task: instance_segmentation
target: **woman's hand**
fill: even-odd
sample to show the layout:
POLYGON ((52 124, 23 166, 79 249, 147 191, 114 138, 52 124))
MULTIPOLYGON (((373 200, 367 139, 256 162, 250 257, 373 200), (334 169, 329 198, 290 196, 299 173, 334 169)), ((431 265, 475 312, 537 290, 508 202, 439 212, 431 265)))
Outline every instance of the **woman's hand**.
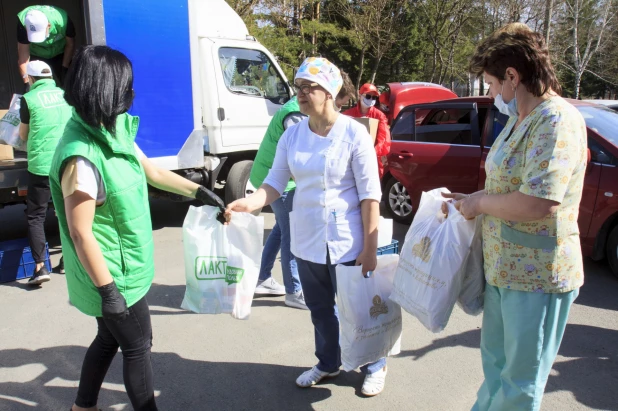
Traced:
POLYGON ((267 206, 280 197, 280 193, 278 192, 272 187, 267 184, 262 184, 253 194, 248 197, 239 199, 229 204, 228 205, 223 214, 227 222, 230 222, 232 212, 243 212, 250 213, 256 210, 267 206))
POLYGON ((252 204, 251 198, 241 198, 227 205, 225 212, 226 215, 231 215, 231 212, 243 212, 250 213, 254 211, 255 209, 252 204))
POLYGON ((107 320, 122 321, 129 315, 125 298, 120 293, 113 280, 111 283, 97 288, 102 300, 102 317, 107 320))
POLYGON ((470 196, 456 202, 455 207, 467 220, 471 220, 475 218, 479 215, 484 214, 481 210, 480 204, 483 196, 470 196))
POLYGON ((367 273, 375 270, 377 265, 377 249, 369 250, 364 249, 358 257, 356 261, 356 266, 362 266, 362 273, 364 277, 368 277, 367 273))
POLYGON ((468 195, 460 193, 446 193, 442 192, 441 194, 444 198, 451 199, 458 201, 462 200, 467 197, 468 197, 468 195))

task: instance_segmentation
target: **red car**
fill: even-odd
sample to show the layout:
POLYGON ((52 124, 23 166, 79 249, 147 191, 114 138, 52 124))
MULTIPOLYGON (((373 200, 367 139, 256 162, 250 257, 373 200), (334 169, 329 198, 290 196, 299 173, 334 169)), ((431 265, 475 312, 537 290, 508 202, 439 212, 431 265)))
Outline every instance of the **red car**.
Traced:
POLYGON ((438 84, 419 82, 400 82, 396 83, 388 83, 385 90, 380 94, 380 109, 387 115, 389 126, 393 121, 402 109, 413 104, 432 102, 439 100, 455 98, 458 96, 450 90, 438 84))
MULTIPOLYGON (((472 97, 445 100, 428 104, 411 105, 402 109, 391 127, 392 145, 388 160, 389 171, 383 178, 384 201, 390 214, 396 221, 410 223, 420 200, 421 193, 438 187, 446 187, 453 192, 471 193, 484 188, 485 179, 484 162, 491 146, 509 119, 497 111, 490 97, 472 97)), ((614 274, 618 276, 618 113, 603 106, 575 100, 569 100, 582 114, 587 124, 589 159, 579 217, 580 236, 584 255, 599 260, 606 256, 614 274)))

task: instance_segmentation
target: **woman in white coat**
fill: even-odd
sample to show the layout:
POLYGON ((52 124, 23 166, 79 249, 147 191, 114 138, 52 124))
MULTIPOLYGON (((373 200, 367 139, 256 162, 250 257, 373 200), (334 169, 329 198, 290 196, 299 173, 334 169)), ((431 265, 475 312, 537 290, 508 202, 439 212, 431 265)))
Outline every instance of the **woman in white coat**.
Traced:
MULTIPOLYGON (((301 387, 311 387, 324 378, 338 376, 340 364, 339 325, 335 299, 336 289, 335 265, 361 265, 363 274, 375 269, 377 262, 377 231, 381 193, 377 162, 371 138, 362 124, 335 111, 334 101, 343 83, 339 69, 326 59, 312 57, 304 61, 295 77, 295 87, 301 112, 309 117, 300 123, 287 129, 279 141, 273 167, 261 187, 252 195, 229 204, 226 212, 250 212, 270 204, 281 195, 291 177, 295 179, 297 186, 294 202, 294 212, 290 213, 291 249, 297 260, 299 275, 315 331, 315 341, 318 364, 298 377, 296 384, 301 387)), ((386 359, 361 367, 366 376, 362 388, 363 395, 374 396, 383 391, 386 375, 386 359)))

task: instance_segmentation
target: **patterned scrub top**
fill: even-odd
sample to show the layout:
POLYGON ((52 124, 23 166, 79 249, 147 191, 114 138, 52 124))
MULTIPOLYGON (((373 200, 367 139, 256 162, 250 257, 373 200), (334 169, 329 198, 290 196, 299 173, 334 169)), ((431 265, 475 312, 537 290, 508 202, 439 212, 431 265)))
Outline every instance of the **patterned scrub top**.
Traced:
POLYGON ((558 210, 542 219, 528 222, 506 221, 486 214, 483 220, 483 250, 485 262, 485 273, 488 284, 502 288, 528 292, 565 293, 580 287, 583 283, 583 264, 579 238, 578 219, 579 206, 582 194, 587 158, 587 134, 584 119, 577 109, 560 97, 553 97, 538 105, 510 135, 518 118, 512 117, 493 145, 487 157, 485 167, 487 176, 485 187, 487 194, 506 194, 517 191, 530 196, 552 200, 560 203, 558 210))

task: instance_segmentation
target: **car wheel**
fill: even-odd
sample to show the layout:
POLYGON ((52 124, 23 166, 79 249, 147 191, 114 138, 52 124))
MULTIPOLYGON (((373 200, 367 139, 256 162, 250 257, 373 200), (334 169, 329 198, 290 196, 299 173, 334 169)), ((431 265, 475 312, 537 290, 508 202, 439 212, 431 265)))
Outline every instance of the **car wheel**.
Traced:
POLYGON ((613 274, 618 278, 618 226, 614 227, 609 236, 607 243, 606 253, 610 268, 613 274))
MULTIPOLYGON (((238 199, 247 197, 255 192, 256 188, 250 183, 249 178, 253 164, 253 161, 248 160, 244 160, 233 165, 230 170, 226 179, 225 190, 225 202, 228 204, 238 199)), ((261 209, 255 211, 251 214, 260 215, 261 209)))
POLYGON ((391 178, 388 182, 385 188, 385 199, 386 207, 391 217, 396 221, 400 223, 409 224, 412 222, 414 214, 414 209, 412 203, 411 197, 404 185, 394 178, 391 178))

